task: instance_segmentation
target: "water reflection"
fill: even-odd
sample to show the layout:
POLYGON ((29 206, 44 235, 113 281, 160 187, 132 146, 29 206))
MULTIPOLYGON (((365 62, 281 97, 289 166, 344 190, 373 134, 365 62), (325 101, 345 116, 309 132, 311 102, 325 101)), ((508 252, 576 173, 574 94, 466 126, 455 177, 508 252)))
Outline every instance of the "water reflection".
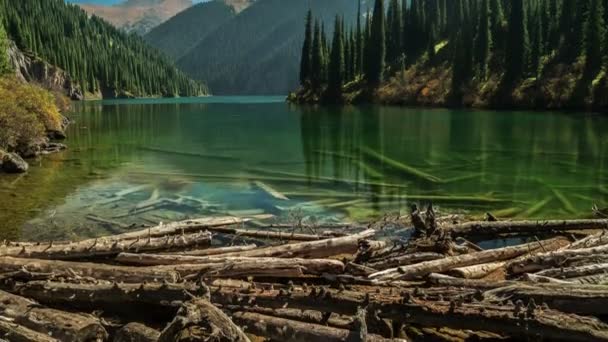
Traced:
POLYGON ((608 120, 600 116, 553 113, 460 111, 373 106, 357 107, 299 107, 287 105, 279 98, 211 98, 203 99, 117 101, 79 104, 73 116, 77 122, 69 128, 69 152, 43 159, 24 177, 0 177, 0 192, 5 200, 0 201, 0 238, 56 239, 112 233, 117 228, 91 219, 92 215, 130 225, 148 224, 194 216, 221 214, 248 215, 270 214, 285 218, 297 209, 305 216, 334 220, 365 220, 390 211, 402 210, 410 203, 433 202, 443 210, 468 210, 477 215, 489 210, 502 217, 569 217, 589 214, 592 205, 606 206, 606 157, 608 120), (289 197, 289 201, 279 199, 267 188, 289 197))

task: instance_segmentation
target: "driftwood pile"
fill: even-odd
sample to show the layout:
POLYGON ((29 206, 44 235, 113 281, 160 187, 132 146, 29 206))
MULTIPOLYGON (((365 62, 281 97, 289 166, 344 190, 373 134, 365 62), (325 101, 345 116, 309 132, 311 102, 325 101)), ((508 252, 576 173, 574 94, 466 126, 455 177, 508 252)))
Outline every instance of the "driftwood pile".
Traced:
POLYGON ((218 217, 184 221, 108 237, 75 242, 23 243, 4 242, 0 249, 0 340, 15 341, 239 341, 261 340, 284 341, 451 341, 482 340, 608 341, 608 253, 607 220, 484 222, 456 223, 438 219, 432 207, 423 212, 414 207, 407 226, 412 226, 410 240, 392 241, 390 228, 374 225, 366 229, 345 227, 321 234, 242 230, 243 219, 231 217, 218 217), (235 235, 254 242, 265 241, 266 245, 212 246, 214 236, 235 235), (517 238, 524 243, 484 250, 477 243, 484 238, 517 238))

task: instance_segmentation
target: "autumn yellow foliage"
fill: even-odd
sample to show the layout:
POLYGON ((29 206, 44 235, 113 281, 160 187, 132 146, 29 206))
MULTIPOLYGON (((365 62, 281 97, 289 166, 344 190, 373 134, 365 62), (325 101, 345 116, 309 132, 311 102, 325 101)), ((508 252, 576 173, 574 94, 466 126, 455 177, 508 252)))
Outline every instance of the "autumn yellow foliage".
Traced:
POLYGON ((62 117, 58 109, 55 97, 50 93, 42 88, 35 85, 20 82, 12 77, 5 77, 0 79, 0 149, 10 150, 15 150, 17 147, 27 145, 46 136, 46 131, 61 131, 61 127, 62 117))

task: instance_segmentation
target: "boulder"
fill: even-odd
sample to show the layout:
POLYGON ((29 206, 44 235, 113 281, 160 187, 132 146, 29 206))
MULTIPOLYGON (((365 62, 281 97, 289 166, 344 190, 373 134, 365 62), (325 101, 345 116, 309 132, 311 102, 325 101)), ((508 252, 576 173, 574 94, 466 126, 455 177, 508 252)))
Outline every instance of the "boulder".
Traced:
POLYGON ((28 170, 29 166, 20 156, 15 153, 8 153, 3 156, 2 161, 2 170, 8 173, 23 173, 28 170))

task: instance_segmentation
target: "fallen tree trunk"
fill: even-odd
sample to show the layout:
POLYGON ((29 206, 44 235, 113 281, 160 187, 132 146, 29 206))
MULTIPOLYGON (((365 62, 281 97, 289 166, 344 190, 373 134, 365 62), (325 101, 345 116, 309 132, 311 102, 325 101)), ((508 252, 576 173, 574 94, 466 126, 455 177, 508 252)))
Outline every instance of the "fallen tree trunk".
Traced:
POLYGON ((544 253, 540 253, 525 259, 510 263, 506 266, 510 274, 517 274, 534 272, 549 268, 561 267, 568 259, 578 257, 593 256, 597 255, 600 256, 608 252, 608 245, 599 246, 590 248, 561 250, 554 252, 544 253))
POLYGON ((344 318, 337 315, 324 313, 316 311, 285 308, 286 309, 281 308, 273 309, 264 307, 254 306, 232 305, 225 308, 234 312, 242 311, 249 312, 291 320, 314 324, 326 325, 334 328, 352 330, 355 324, 354 323, 352 317, 344 318))
POLYGON ((3 320, 3 317, 0 317, 0 340, 5 338, 12 342, 60 342, 56 339, 55 339, 44 333, 37 332, 20 325, 14 323, 8 322, 3 320))
POLYGON ((321 240, 327 238, 327 236, 319 235, 305 234, 297 233, 275 232, 268 230, 264 231, 256 230, 252 230, 238 229, 227 227, 208 227, 207 230, 216 233, 227 234, 268 240, 271 239, 275 239, 283 241, 312 241, 321 240))
POLYGON ((75 260, 87 258, 115 256, 122 252, 148 252, 177 250, 211 245, 211 234, 204 232, 191 234, 175 235, 173 237, 155 238, 149 237, 145 239, 126 240, 116 239, 112 237, 98 239, 88 240, 66 244, 54 245, 52 242, 47 245, 28 246, 16 247, 0 247, 0 256, 9 256, 21 258, 49 259, 60 260, 75 260))
POLYGON ((572 243, 567 249, 575 249, 595 247, 606 244, 608 243, 608 238, 607 233, 605 230, 600 233, 588 236, 587 237, 572 243))
POLYGON ((445 255, 439 253, 429 252, 420 252, 422 253, 417 253, 401 255, 396 256, 376 261, 369 262, 365 265, 375 269, 382 270, 393 267, 410 265, 415 264, 421 262, 434 260, 441 259, 445 257, 445 255))
POLYGON ((173 235, 185 233, 197 232, 201 230, 230 225, 241 224, 248 220, 235 217, 228 216, 226 217, 212 217, 197 219, 187 220, 179 222, 175 222, 166 224, 161 224, 155 227, 137 231, 128 232, 121 234, 112 236, 112 240, 127 240, 146 239, 149 237, 162 237, 168 235, 173 235))
POLYGON ((129 323, 122 327, 116 334, 112 342, 157 342, 160 335, 160 332, 156 330, 139 323, 129 323))
POLYGON ((502 262, 487 263, 478 265, 474 265, 465 267, 460 267, 452 269, 448 273, 457 277, 469 279, 478 279, 482 278, 495 271, 503 267, 507 262, 501 261, 502 262))
POLYGON ((485 299, 490 301, 523 300, 526 304, 532 300, 539 305, 545 303, 551 308, 559 311, 587 315, 604 315, 608 314, 608 287, 599 285, 587 285, 573 284, 565 285, 548 283, 550 284, 516 284, 505 287, 487 291, 483 295, 485 299))
POLYGON ((136 267, 118 266, 92 263, 31 259, 26 259, 7 257, 0 257, 0 269, 3 272, 14 272, 24 270, 31 272, 42 273, 51 273, 70 274, 74 279, 90 277, 96 279, 130 283, 136 283, 162 281, 175 282, 180 278, 177 272, 167 269, 161 269, 149 267, 136 267))
POLYGON ((12 320, 16 324, 57 339, 61 341, 91 341, 104 340, 108 335, 98 319, 88 315, 71 313, 43 307, 28 299, 2 291, 0 291, 0 316, 6 317, 12 320))
POLYGON ((536 273, 538 275, 562 279, 582 277, 599 274, 604 274, 608 272, 608 262, 603 264, 595 264, 583 266, 576 267, 562 268, 557 268, 544 270, 536 273))
POLYGON ((249 289, 246 293, 211 289, 212 302, 227 305, 242 303, 272 308, 282 308, 287 307, 305 310, 311 310, 349 315, 354 315, 359 307, 367 307, 370 312, 376 312, 378 317, 404 323, 432 327, 444 327, 467 330, 482 330, 522 338, 568 341, 608 341, 608 325, 594 318, 584 317, 548 309, 540 310, 533 308, 528 312, 519 312, 516 304, 494 305, 486 303, 469 303, 437 301, 426 301, 420 298, 404 297, 397 295, 376 294, 313 288, 311 292, 296 289, 292 291, 260 290, 249 289))
POLYGON ((608 219, 588 220, 565 220, 531 221, 496 221, 492 222, 482 221, 470 222, 442 227, 446 232, 450 232, 454 236, 495 236, 501 234, 530 234, 534 235, 552 232, 560 232, 574 230, 595 230, 608 228, 608 219))
POLYGON ((520 282, 507 280, 503 281, 484 280, 474 279, 468 279, 456 278, 449 276, 441 274, 430 274, 427 278, 428 284, 435 286, 453 287, 457 287, 477 289, 483 290, 488 289, 492 289, 504 287, 517 284, 520 282))
POLYGON ((223 256, 259 257, 306 258, 324 258, 344 254, 350 254, 355 253, 358 249, 359 241, 374 236, 375 232, 372 228, 360 233, 347 236, 322 240, 283 245, 263 248, 243 252, 223 254, 223 256))
POLYGON ((250 342, 247 336, 243 333, 239 327, 234 324, 230 318, 206 299, 197 299, 183 304, 174 320, 162 331, 157 342, 192 341, 203 341, 232 342, 250 342))
MULTIPOLYGON (((334 328, 329 326, 307 323, 249 312, 236 312, 233 316, 234 320, 239 324, 247 327, 247 331, 253 335, 268 337, 273 340, 285 342, 308 342, 313 341, 336 342, 350 342, 361 341, 360 332, 343 329, 334 328)), ((363 341, 372 342, 406 341, 402 339, 389 339, 376 335, 367 334, 363 341)))
POLYGON ((202 249, 197 249, 179 252, 175 252, 163 253, 164 254, 178 255, 201 256, 208 256, 239 252, 247 251, 256 249, 258 247, 254 244, 249 244, 251 245, 234 246, 214 248, 202 249))
POLYGON ((535 242, 521 245, 477 252, 424 262, 412 265, 389 269, 370 275, 369 277, 378 281, 402 280, 413 279, 425 276, 431 273, 441 273, 455 268, 468 266, 511 259, 537 249, 541 247, 535 242))

